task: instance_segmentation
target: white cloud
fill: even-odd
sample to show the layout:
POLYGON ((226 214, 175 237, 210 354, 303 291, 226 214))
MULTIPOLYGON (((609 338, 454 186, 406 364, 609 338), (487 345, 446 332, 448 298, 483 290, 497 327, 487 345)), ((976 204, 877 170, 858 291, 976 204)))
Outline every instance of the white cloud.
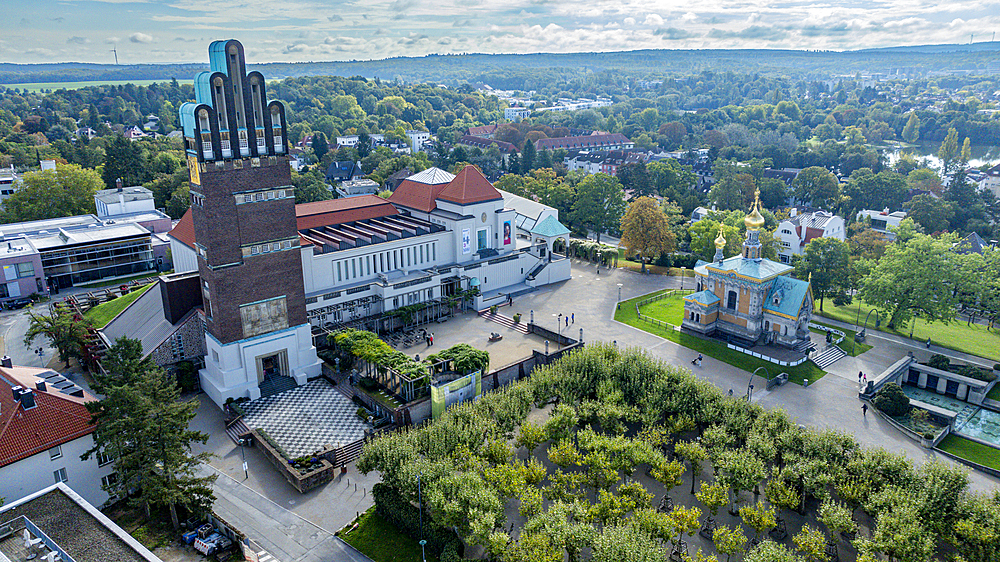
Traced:
POLYGON ((154 38, 147 34, 139 32, 135 32, 129 36, 129 41, 133 43, 144 44, 148 44, 153 42, 154 38))
POLYGON ((664 21, 660 15, 654 13, 652 14, 648 14, 645 19, 643 23, 645 25, 659 26, 663 25, 664 21))
POLYGON ((636 21, 633 17, 628 17, 623 19, 623 25, 627 26, 631 26, 635 25, 636 21))
POLYGON ((681 19, 685 21, 690 22, 695 20, 698 19, 698 15, 696 13, 692 12, 688 12, 683 15, 681 19))

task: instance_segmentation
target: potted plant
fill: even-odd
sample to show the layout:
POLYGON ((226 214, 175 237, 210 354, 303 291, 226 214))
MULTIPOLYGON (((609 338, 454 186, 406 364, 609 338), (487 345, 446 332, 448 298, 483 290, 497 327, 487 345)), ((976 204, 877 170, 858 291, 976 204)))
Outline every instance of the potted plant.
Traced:
POLYGON ((934 442, 935 437, 933 433, 929 431, 927 431, 922 434, 921 445, 926 448, 933 448, 934 442))
POLYGON ((521 313, 515 313, 513 316, 513 321, 516 323, 514 324, 519 324, 521 316, 521 313))

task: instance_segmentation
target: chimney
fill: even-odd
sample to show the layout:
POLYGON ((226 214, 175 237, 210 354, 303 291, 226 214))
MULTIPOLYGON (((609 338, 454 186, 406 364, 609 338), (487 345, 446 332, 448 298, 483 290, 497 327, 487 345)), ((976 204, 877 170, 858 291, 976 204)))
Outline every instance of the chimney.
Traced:
POLYGON ((25 390, 20 386, 12 386, 11 389, 13 398, 15 401, 19 401, 22 390, 25 390))
POLYGON ((34 392, 30 389, 24 389, 20 395, 20 399, 21 405, 24 410, 28 410, 34 408, 36 405, 35 401, 34 392))
POLYGON ((0 366, 7 368, 11 368, 13 366, 11 357, 7 355, 4 355, 0 360, 0 366))
POLYGON ((123 190, 123 179, 119 177, 116 181, 117 190, 120 192, 123 190))
POLYGON ((46 383, 44 380, 40 380, 36 382, 36 389, 41 392, 46 392, 46 383))

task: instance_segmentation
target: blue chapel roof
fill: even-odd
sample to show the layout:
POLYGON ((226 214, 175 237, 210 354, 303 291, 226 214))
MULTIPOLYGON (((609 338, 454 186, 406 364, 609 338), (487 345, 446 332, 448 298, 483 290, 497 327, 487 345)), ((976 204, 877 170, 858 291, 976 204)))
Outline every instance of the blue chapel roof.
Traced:
POLYGON ((720 302, 720 298, 712 292, 708 290, 704 290, 690 294, 684 297, 684 300, 688 300, 696 302, 704 306, 708 307, 720 302))
POLYGON ((789 317, 797 318, 810 288, 809 282, 784 276, 775 279, 762 310, 769 312, 789 317), (773 303, 777 297, 778 304, 773 303))
POLYGON ((707 275, 711 272, 724 275, 731 272, 741 276, 757 280, 766 280, 776 276, 787 274, 793 270, 793 266, 767 259, 755 260, 745 258, 741 255, 728 258, 720 262, 708 262, 695 267, 696 274, 707 275))

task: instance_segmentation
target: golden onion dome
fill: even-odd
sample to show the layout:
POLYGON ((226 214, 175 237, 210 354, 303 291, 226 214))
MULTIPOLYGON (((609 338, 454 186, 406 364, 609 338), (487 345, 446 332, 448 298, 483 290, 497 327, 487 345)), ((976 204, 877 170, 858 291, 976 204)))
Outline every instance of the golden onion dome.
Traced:
POLYGON ((755 200, 750 214, 745 219, 745 224, 748 229, 755 230, 759 230, 764 224, 765 220, 759 210, 759 188, 755 193, 755 200))
POLYGON ((714 242, 717 249, 723 249, 727 242, 723 235, 723 227, 724 226, 720 225, 719 233, 717 237, 714 242))

